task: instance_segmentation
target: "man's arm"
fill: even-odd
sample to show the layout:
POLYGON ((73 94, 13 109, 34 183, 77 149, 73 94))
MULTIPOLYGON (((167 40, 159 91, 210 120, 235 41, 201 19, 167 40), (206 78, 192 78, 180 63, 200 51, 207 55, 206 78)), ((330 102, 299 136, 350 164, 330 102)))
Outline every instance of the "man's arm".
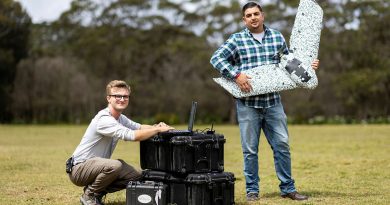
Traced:
POLYGON ((151 125, 145 124, 141 124, 140 128, 138 129, 149 129, 154 127, 169 126, 167 124, 163 122, 159 122, 158 124, 151 125))
POLYGON ((168 130, 175 129, 165 124, 165 123, 158 126, 143 125, 137 124, 140 126, 135 129, 135 126, 130 128, 121 124, 117 121, 110 115, 104 115, 99 118, 97 122, 97 132, 105 136, 117 138, 127 141, 139 141, 147 139, 155 135, 159 132, 163 132, 168 130))
POLYGON ((210 62, 214 68, 218 70, 221 74, 223 76, 230 79, 234 80, 239 73, 233 65, 232 65, 234 61, 234 57, 237 51, 237 47, 234 40, 234 36, 232 35, 228 40, 217 49, 213 55, 210 60, 210 62))
POLYGON ((134 131, 134 141, 142 141, 148 139, 153 136, 160 132, 163 132, 174 129, 173 127, 167 125, 161 126, 142 125, 141 125, 141 129, 137 130, 134 131))

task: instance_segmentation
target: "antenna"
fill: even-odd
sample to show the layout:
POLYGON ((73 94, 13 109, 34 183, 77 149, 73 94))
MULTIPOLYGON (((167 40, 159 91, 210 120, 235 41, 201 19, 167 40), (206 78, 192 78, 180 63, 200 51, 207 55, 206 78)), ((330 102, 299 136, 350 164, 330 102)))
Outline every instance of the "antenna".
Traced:
POLYGON ((212 128, 205 133, 209 134, 214 134, 215 132, 213 129, 213 123, 212 121, 211 127, 212 128))

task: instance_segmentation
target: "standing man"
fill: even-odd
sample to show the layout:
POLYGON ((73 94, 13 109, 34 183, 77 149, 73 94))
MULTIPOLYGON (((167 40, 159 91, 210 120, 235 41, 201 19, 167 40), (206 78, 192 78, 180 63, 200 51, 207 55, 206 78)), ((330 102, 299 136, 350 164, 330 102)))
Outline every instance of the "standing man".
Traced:
MULTIPOLYGON (((290 151, 288 139, 287 120, 281 101, 280 94, 276 92, 247 97, 240 99, 236 99, 237 116, 240 129, 242 147, 244 159, 244 172, 246 183, 246 195, 247 201, 255 201, 259 199, 258 151, 260 132, 262 128, 265 135, 273 151, 275 168, 277 176, 280 182, 281 197, 297 200, 305 200, 309 197, 300 194, 296 191, 291 172, 291 164, 290 151)), ((252 77, 240 72, 242 71, 254 68, 262 65, 279 63, 280 59, 276 58, 279 49, 283 49, 283 54, 288 54, 288 49, 283 36, 279 31, 269 28, 263 24, 264 20, 264 14, 261 6, 254 2, 249 2, 243 6, 242 10, 243 18, 246 28, 240 32, 234 34, 222 45, 218 49, 213 55, 210 62, 224 77, 234 80, 243 92, 248 92, 253 88, 248 80, 252 77)), ((313 69, 318 69, 319 61, 315 60, 312 64, 313 69)))
POLYGON ((102 198, 105 194, 115 192, 126 188, 129 181, 134 180, 139 180, 142 174, 132 166, 120 159, 116 160, 110 158, 117 144, 118 140, 131 141, 140 141, 145 140, 161 132, 167 131, 173 128, 162 122, 154 126, 140 124, 131 120, 124 115, 122 113, 128 105, 129 97, 131 91, 129 86, 123 81, 114 80, 109 83, 106 88, 108 107, 100 111, 93 119, 89 125, 80 143, 67 163, 71 169, 66 168, 71 181, 78 186, 84 186, 84 192, 79 201, 85 205, 102 205, 102 198))

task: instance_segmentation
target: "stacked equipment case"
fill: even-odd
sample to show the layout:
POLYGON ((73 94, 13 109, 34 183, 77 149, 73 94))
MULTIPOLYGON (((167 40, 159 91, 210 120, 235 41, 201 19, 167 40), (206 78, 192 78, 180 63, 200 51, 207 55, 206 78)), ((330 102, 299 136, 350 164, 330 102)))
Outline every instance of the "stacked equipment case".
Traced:
POLYGON ((141 161, 141 168, 171 172, 183 174, 190 173, 221 172, 224 170, 224 146, 225 140, 223 135, 215 134, 194 133, 193 135, 185 136, 163 137, 159 135, 155 136, 150 139, 140 143, 141 161))
POLYGON ((234 184, 235 178, 233 173, 228 172, 224 172, 224 144, 226 141, 223 135, 214 133, 214 131, 208 131, 206 132, 193 132, 189 135, 183 136, 168 136, 159 134, 147 140, 140 142, 140 161, 143 172, 143 182, 131 182, 128 186, 126 193, 126 197, 127 205, 145 204, 134 198, 141 196, 141 200, 152 198, 149 204, 157 204, 162 205, 166 204, 187 205, 234 205, 234 184), (154 200, 156 193, 165 199, 154 200), (141 192, 145 192, 149 197, 143 196, 141 192), (150 190, 156 190, 149 195, 150 190), (138 186, 138 190, 133 189, 138 186), (148 183, 147 185, 142 183, 148 183))
POLYGON ((166 204, 166 198, 167 200, 166 193, 167 185, 162 183, 162 182, 157 183, 152 181, 141 182, 137 181, 130 181, 128 185, 127 184, 126 195, 126 204, 128 205, 133 204, 131 205, 141 204, 146 205, 144 204, 151 205, 162 205, 166 204))

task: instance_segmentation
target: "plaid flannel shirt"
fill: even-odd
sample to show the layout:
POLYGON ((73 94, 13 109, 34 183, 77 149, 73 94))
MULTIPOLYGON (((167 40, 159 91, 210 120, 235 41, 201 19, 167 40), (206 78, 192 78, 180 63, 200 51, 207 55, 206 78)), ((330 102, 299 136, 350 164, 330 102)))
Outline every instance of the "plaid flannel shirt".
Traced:
MULTIPOLYGON (((246 28, 242 31, 231 35, 229 39, 222 45, 221 45, 213 55, 210 61, 214 68, 218 70, 224 77, 233 79, 242 71, 254 68, 263 65, 272 64, 276 64, 280 62, 280 58, 276 55, 281 48, 284 54, 288 54, 288 47, 282 34, 278 31, 264 26, 264 36, 261 43, 255 39, 248 29, 246 28)), ((258 108, 268 108, 280 103, 280 94, 277 92, 247 97, 241 99, 246 106, 258 108)))

